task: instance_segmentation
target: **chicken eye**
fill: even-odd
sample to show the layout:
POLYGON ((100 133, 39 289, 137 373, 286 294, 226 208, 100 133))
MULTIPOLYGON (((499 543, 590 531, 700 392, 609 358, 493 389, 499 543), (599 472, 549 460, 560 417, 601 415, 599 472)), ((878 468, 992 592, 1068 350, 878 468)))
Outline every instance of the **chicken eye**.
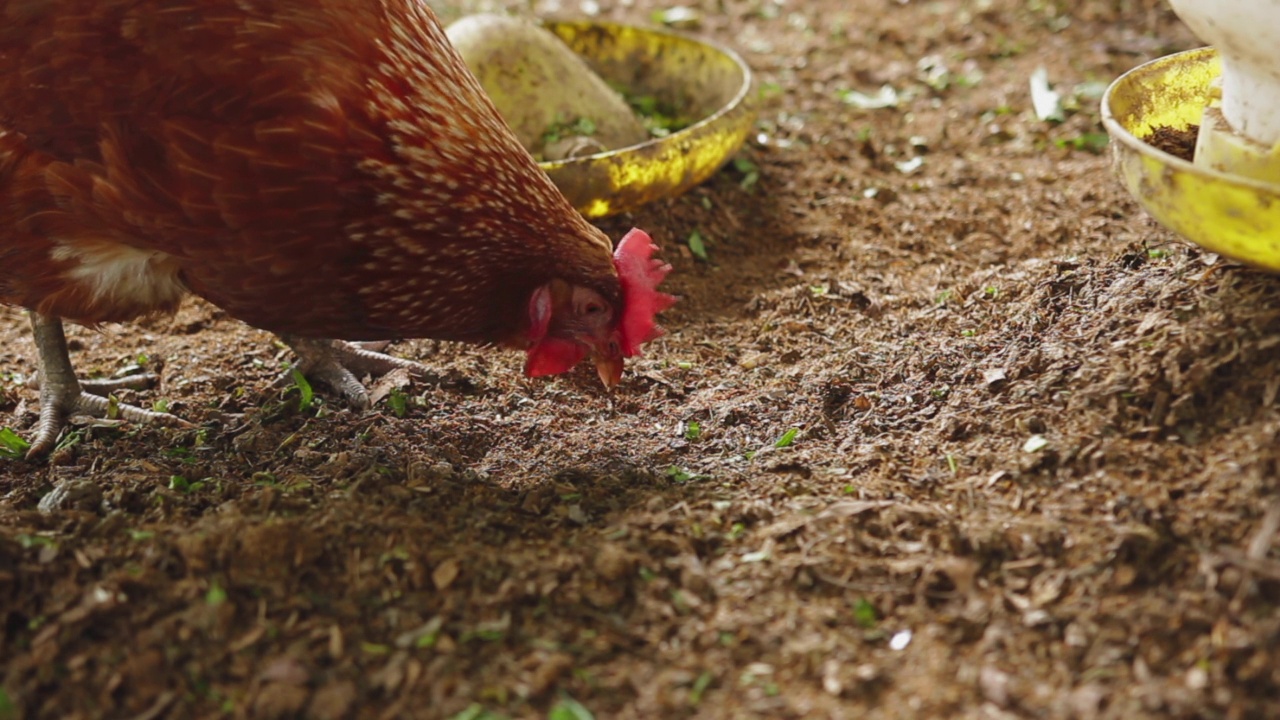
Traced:
POLYGON ((590 302, 585 306, 585 314, 590 315, 598 314, 604 311, 604 307, 600 303, 590 302))

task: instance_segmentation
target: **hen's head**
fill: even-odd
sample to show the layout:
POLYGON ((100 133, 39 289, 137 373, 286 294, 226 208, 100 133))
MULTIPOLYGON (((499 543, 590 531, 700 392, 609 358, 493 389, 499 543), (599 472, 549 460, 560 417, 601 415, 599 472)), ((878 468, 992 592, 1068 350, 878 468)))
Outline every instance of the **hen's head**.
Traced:
POLYGON ((654 316, 674 303, 675 297, 658 291, 657 286, 672 268, 651 255, 657 248, 647 233, 633 228, 618 244, 613 259, 621 290, 621 307, 616 307, 593 289, 556 280, 538 287, 529 300, 529 325, 525 375, 535 377, 566 372, 588 357, 595 363, 601 381, 609 388, 618 383, 622 375, 625 358, 639 355, 642 344, 661 335, 662 331, 655 323, 654 316))

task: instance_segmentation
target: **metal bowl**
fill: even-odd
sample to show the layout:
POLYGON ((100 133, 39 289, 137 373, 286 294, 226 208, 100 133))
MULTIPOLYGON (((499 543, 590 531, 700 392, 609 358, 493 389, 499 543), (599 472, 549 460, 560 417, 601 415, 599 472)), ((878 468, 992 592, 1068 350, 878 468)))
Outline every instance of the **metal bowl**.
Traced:
POLYGON ((1157 128, 1185 129, 1201 122, 1202 113, 1210 101, 1210 84, 1222 73, 1218 53, 1210 47, 1167 56, 1141 65, 1118 78, 1107 90, 1102 105, 1103 122, 1110 136, 1114 167, 1130 194, 1161 224, 1205 249, 1272 271, 1280 272, 1280 186, 1204 168, 1164 152, 1145 142, 1157 128))
POLYGON ((706 41, 667 31, 591 21, 551 21, 544 25, 573 49, 605 80, 634 94, 651 96, 700 120, 670 135, 623 148, 570 159, 539 164, 577 209, 590 219, 626 212, 656 200, 676 196, 710 177, 743 145, 756 118, 751 70, 735 52, 706 41))

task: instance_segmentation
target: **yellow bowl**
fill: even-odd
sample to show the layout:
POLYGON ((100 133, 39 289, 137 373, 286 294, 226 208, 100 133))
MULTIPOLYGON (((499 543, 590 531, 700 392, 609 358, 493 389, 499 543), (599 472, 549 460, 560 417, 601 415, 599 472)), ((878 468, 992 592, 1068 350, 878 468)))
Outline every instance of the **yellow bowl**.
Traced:
POLYGON ((1218 53, 1209 47, 1163 57, 1135 68, 1117 79, 1107 90, 1102 105, 1103 122, 1112 139, 1111 147, 1115 169, 1129 192, 1161 224, 1206 249, 1272 271, 1280 271, 1280 186, 1205 168, 1163 152, 1144 141, 1158 128, 1184 129, 1200 123, 1203 111, 1210 101, 1210 83, 1222 73, 1218 53))
POLYGON ((624 148, 571 159, 539 163, 574 206, 588 218, 597 218, 628 211, 655 200, 676 196, 710 177, 742 146, 755 122, 751 70, 735 52, 708 42, 671 32, 601 22, 553 21, 544 25, 584 58, 594 71, 608 82, 631 93, 655 97, 660 102, 683 110, 688 118, 700 118, 697 122, 669 135, 624 148))

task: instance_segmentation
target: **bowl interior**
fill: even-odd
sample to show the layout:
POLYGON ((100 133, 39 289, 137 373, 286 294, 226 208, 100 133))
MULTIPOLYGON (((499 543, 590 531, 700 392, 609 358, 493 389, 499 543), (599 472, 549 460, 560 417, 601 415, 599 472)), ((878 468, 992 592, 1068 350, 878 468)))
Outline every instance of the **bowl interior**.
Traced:
POLYGON ((1210 49, 1205 48, 1158 59, 1136 68, 1116 82, 1107 94, 1106 103, 1115 122, 1128 133, 1141 140, 1150 136, 1156 128, 1165 127, 1184 129, 1199 122, 1204 109, 1210 100, 1210 84, 1221 74, 1221 63, 1217 53, 1210 49))
POLYGON ((580 21, 555 21, 544 24, 576 52, 607 82, 633 96, 651 96, 661 106, 674 109, 679 120, 689 124, 676 132, 627 147, 586 156, 539 164, 569 199, 586 217, 600 217, 628 211, 658 199, 672 197, 707 179, 741 147, 755 121, 751 70, 736 53, 712 43, 673 32, 617 24, 580 21))
POLYGON ((730 104, 746 90, 748 72, 743 64, 727 50, 693 38, 663 31, 626 26, 571 22, 559 22, 547 25, 578 54, 583 57, 595 72, 612 85, 634 95, 652 96, 662 105, 677 109, 681 118, 691 124, 711 116, 730 104))
POLYGON ((1105 93, 1102 110, 1103 122, 1113 139, 1112 150, 1115 169, 1127 189, 1153 218, 1179 235, 1210 250, 1272 271, 1280 271, 1280 186, 1206 168, 1167 153, 1145 141, 1160 127, 1183 130, 1200 123, 1203 111, 1212 98, 1212 83, 1221 74, 1221 63, 1214 49, 1204 48, 1159 58, 1134 69, 1117 79, 1105 93))

